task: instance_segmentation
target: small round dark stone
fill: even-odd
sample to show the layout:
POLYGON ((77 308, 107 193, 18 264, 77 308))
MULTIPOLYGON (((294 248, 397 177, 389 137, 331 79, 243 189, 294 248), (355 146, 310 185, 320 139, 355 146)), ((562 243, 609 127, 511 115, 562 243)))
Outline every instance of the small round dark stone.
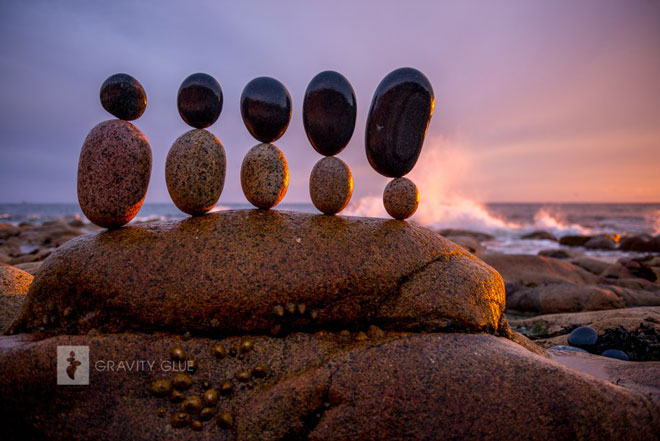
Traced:
POLYGON ((291 97, 285 86, 277 80, 269 77, 258 77, 249 82, 245 87, 242 93, 240 102, 242 118, 247 129, 256 139, 264 143, 270 143, 280 138, 286 130, 289 124, 291 116, 291 97))
POLYGON ((182 391, 190 388, 192 384, 192 380, 189 375, 182 373, 177 373, 172 379, 172 383, 175 389, 182 391))
POLYGON ((166 397, 171 393, 172 389, 172 385, 170 381, 163 379, 153 381, 149 389, 151 394, 157 397, 166 397))
POLYGON ((209 389, 204 392, 202 396, 202 400, 205 406, 208 407, 214 407, 218 402, 219 398, 219 394, 217 390, 215 389, 209 389))
POLYGON ((232 413, 226 412, 218 415, 217 419, 217 423, 219 427, 226 429, 230 429, 233 425, 233 418, 231 414, 232 413))
POLYGON ((179 113, 183 120, 191 126, 200 129, 208 127, 214 123, 218 118, 222 110, 223 102, 223 97, 222 90, 219 83, 210 75, 203 73, 195 73, 186 78, 180 86, 177 97, 177 105, 179 113))
POLYGON ((211 388, 211 383, 208 381, 203 381, 201 385, 202 386, 202 390, 206 390, 211 388))
POLYGON ((182 410, 190 414, 196 414, 200 412, 203 407, 202 400, 196 396, 192 396, 187 398, 182 402, 181 407, 182 410))
POLYGON ((246 353, 252 350, 254 346, 253 342, 249 340, 246 340, 242 341, 239 348, 239 352, 242 353, 246 353))
POLYGON ((349 81, 342 75, 333 71, 325 71, 316 75, 309 84, 305 93, 303 105, 303 125, 309 141, 317 152, 326 156, 334 156, 343 150, 350 140, 354 131, 356 120, 357 110, 355 93, 349 81))
POLYGON ((157 416, 160 418, 166 417, 165 416, 167 412, 165 408, 161 407, 162 408, 158 408, 157 412, 157 416))
POLYGON ((203 429, 203 425, 201 421, 197 420, 196 420, 191 423, 191 429, 194 431, 200 431, 203 429))
POLYGON ((227 355, 227 350, 223 344, 217 343, 219 344, 214 345, 212 349, 212 353, 216 358, 221 359, 225 358, 227 355))
POLYGON ((170 350, 169 354, 171 359, 177 361, 185 361, 186 359, 186 353, 184 349, 180 347, 175 347, 170 350))
POLYGON ((400 68, 387 75, 376 88, 369 112, 365 133, 365 142, 367 157, 372 167, 379 173, 388 177, 401 177, 411 171, 418 159, 434 107, 434 94, 431 84, 424 74, 414 68, 400 68))
POLYGON ((252 375, 256 378, 263 378, 267 376, 269 371, 268 366, 262 363, 260 363, 255 366, 252 371, 252 375))
POLYGON ((183 412, 176 412, 172 417, 171 422, 171 426, 174 428, 181 428, 185 427, 190 424, 190 417, 187 413, 183 412))
POLYGON ((275 305, 273 309, 273 313, 278 317, 283 317, 284 315, 284 309, 282 305, 275 305))
POLYGON ((601 355, 604 357, 627 361, 631 361, 628 355, 624 352, 620 350, 616 349, 610 349, 603 351, 601 355))
POLYGON ((251 376, 249 372, 247 371, 241 371, 235 374, 236 378, 239 382, 247 382, 250 380, 251 376))
POLYGON ((119 119, 129 121, 139 118, 144 112, 146 108, 147 100, 145 91, 141 84, 133 77, 127 74, 122 73, 118 73, 107 78, 102 85, 100 91, 100 99, 104 109, 119 119))
POLYGON ((206 407, 208 408, 203 408, 201 412, 200 413, 199 417, 201 421, 207 421, 213 418, 215 411, 213 408, 210 408, 206 407))
POLYGON ((234 387, 232 382, 228 380, 226 380, 221 383, 219 391, 221 395, 228 395, 232 393, 234 387))
POLYGON ((181 392, 177 390, 173 390, 169 398, 169 401, 173 403, 177 403, 181 402, 185 399, 185 395, 181 392))
POLYGON ((568 337, 568 341, 569 345, 581 348, 586 349, 593 347, 597 343, 598 337, 598 333, 592 328, 588 326, 583 326, 577 328, 570 333, 568 337))

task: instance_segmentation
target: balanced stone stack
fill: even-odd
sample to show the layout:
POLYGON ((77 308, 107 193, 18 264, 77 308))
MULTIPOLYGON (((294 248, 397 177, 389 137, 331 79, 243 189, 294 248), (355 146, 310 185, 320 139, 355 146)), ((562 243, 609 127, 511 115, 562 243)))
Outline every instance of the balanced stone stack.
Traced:
POLYGON ((309 184, 310 195, 313 203, 318 210, 332 216, 344 209, 350 200, 353 189, 353 181, 350 169, 344 161, 334 156, 342 151, 351 139, 355 127, 357 110, 355 94, 351 85, 345 77, 335 71, 324 71, 315 76, 307 87, 303 105, 303 123, 308 139, 316 151, 325 156, 314 167, 311 174, 309 184))
MULTIPOLYGON (((0 341, 0 417, 3 440, 221 440, 256 441, 309 440, 567 440, 660 440, 660 396, 617 381, 616 385, 564 367, 548 358, 542 349, 510 330, 505 314, 505 286, 500 274, 470 253, 434 232, 409 222, 268 210, 234 210, 93 233, 71 240, 49 255, 31 285, 22 310, 0 341), (70 379, 59 385, 60 370, 70 379)), ((369 161, 383 174, 402 177, 417 160, 434 100, 428 81, 417 70, 405 69, 390 74, 380 86, 370 112, 367 139, 369 161)), ((247 86, 242 104, 244 122, 261 144, 252 149, 243 165, 242 182, 249 200, 262 209, 274 206, 285 193, 288 174, 284 157, 270 142, 282 136, 290 117, 290 99, 283 85, 273 79, 257 79, 247 86)), ((395 187, 392 194, 404 202, 389 207, 395 218, 406 218, 417 199, 395 187)), ((216 107, 208 119, 181 112, 187 122, 204 126, 220 114, 216 107)))
POLYGON ((222 110, 223 96, 219 83, 210 75, 203 73, 195 73, 186 78, 179 88, 177 99, 179 114, 185 122, 194 128, 181 136, 175 141, 168 154, 166 164, 166 182, 170 196, 177 207, 183 212, 193 215, 201 215, 209 211, 217 202, 223 190, 226 172, 226 157, 223 145, 215 135, 204 129, 216 122, 222 110))
POLYGON ((93 128, 85 139, 80 155, 78 168, 77 189, 79 204, 86 217, 92 222, 102 227, 115 228, 122 226, 135 217, 142 205, 146 194, 151 174, 152 158, 150 145, 144 134, 134 125, 128 122, 139 118, 145 111, 147 100, 143 87, 135 78, 126 74, 115 74, 108 78, 102 85, 100 92, 101 103, 106 110, 119 119, 104 121, 93 128))
POLYGON ((260 209, 270 209, 279 203, 283 198, 288 188, 289 176, 288 166, 285 156, 281 150, 272 143, 281 137, 285 132, 290 122, 292 105, 290 94, 284 85, 277 80, 269 77, 258 77, 249 82, 242 92, 240 105, 243 122, 250 133, 261 143, 255 146, 246 154, 241 167, 241 185, 244 193, 249 202, 260 209))
POLYGON ((381 82, 375 92, 368 117, 365 138, 366 153, 370 164, 379 173, 385 176, 395 178, 386 186, 383 197, 384 205, 388 213, 395 219, 406 219, 414 214, 419 204, 419 193, 414 183, 403 176, 412 170, 419 156, 434 107, 434 94, 431 84, 424 74, 414 68, 400 68, 387 75, 381 82))

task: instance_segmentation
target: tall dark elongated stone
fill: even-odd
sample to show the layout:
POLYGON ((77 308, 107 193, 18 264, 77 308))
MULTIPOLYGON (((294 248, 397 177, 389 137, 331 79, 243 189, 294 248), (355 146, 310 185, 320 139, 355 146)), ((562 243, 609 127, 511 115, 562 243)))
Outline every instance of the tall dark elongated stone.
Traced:
POLYGON ((377 87, 371 105, 366 126, 365 137, 366 154, 370 164, 379 173, 388 177, 401 177, 411 171, 419 156, 434 107, 434 94, 431 84, 424 74, 414 68, 400 68, 387 75, 377 87))
POLYGON ((223 104, 223 96, 220 84, 210 75, 203 73, 195 73, 186 78, 181 85, 178 91, 177 98, 177 105, 179 113, 183 120, 191 126, 200 129, 208 127, 216 121, 221 113, 223 104))
POLYGON ((111 76, 105 80, 100 89, 100 99, 104 109, 119 119, 129 121, 139 118, 144 112, 146 108, 147 100, 146 94, 144 89, 137 79, 125 73, 119 73, 111 76))
POLYGON ((248 131, 258 140, 265 143, 270 143, 280 138, 286 130, 289 124, 291 116, 291 97, 285 86, 276 79, 268 77, 259 77, 250 81, 243 90, 240 103, 242 117, 248 131))
POLYGON ((355 127, 357 110, 355 93, 349 81, 342 75, 333 71, 325 71, 316 75, 309 84, 305 93, 303 105, 303 123, 308 139, 316 151, 325 156, 335 155, 342 151, 351 139, 355 127))

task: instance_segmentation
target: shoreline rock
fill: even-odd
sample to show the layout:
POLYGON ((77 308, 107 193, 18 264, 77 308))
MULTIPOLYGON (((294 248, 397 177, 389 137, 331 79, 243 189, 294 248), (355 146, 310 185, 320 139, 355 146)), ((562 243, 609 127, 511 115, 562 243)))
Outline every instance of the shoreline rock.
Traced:
POLYGON ((161 330, 186 330, 194 333, 232 335, 247 333, 351 327, 372 323, 387 329, 408 330, 465 329, 508 334, 504 311, 504 287, 500 275, 490 267, 436 233, 409 223, 387 220, 317 215, 279 211, 244 210, 219 212, 185 220, 135 225, 80 237, 59 248, 43 264, 30 290, 24 311, 12 328, 13 333, 45 329, 53 332, 86 333, 92 328, 108 332, 130 329, 161 330))

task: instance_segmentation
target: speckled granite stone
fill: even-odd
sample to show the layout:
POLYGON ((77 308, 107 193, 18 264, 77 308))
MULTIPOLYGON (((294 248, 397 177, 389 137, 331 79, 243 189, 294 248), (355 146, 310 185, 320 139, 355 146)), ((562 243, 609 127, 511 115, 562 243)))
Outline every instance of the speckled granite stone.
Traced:
POLYGON ((402 177, 412 170, 419 156, 433 111, 434 103, 434 94, 430 82, 420 71, 410 68, 400 68, 387 75, 378 86, 374 94, 368 116, 365 133, 366 154, 370 164, 379 173, 388 177, 402 177))
POLYGON ((33 331, 44 327, 72 333, 84 333, 93 328, 112 332, 130 328, 157 329, 228 334, 267 333, 279 326, 282 331, 378 325, 386 329, 409 330, 467 329, 503 333, 504 286, 499 274, 470 254, 434 232, 405 222, 260 210, 222 211, 179 221, 147 223, 79 237, 58 248, 42 265, 39 276, 31 286, 26 305, 13 332, 33 331))
POLYGON ((226 171, 226 158, 223 145, 215 135, 203 129, 195 129, 184 134, 175 141, 167 156, 165 176, 169 194, 176 206, 182 211, 188 214, 195 215, 203 214, 211 209, 217 202, 222 192, 224 184, 226 171))
POLYGON ((240 103, 243 122, 250 133, 259 141, 265 143, 272 143, 281 137, 285 132, 289 124, 291 116, 291 97, 285 86, 276 79, 268 77, 259 77, 250 81, 243 90, 240 103))
POLYGON ((419 204, 419 193, 417 187, 410 179, 404 178, 398 178, 389 182, 384 191, 383 198, 384 206, 389 215, 395 219, 402 220, 411 217, 417 209, 419 204))
POLYGON ((0 334, 3 334, 18 315, 23 305, 30 285, 33 279, 33 275, 14 267, 0 264, 0 334))
POLYGON ((316 164, 311 172, 309 184, 310 195, 313 203, 318 210, 326 214, 331 215, 335 214, 343 210, 350 200, 353 189, 353 181, 351 172, 347 164, 338 158, 332 157, 325 157, 316 164))
POLYGON ((105 80, 100 89, 100 98, 103 108, 117 118, 128 121, 137 119, 144 113, 147 103, 147 99, 145 91, 141 84, 134 78, 128 74, 120 73, 111 76, 105 80))
POLYGON ((241 168, 241 184, 243 192, 250 203, 259 208, 264 209, 272 208, 282 200, 286 193, 288 187, 289 177, 288 164, 282 151, 273 144, 262 143, 255 146, 245 155, 241 168))
POLYGON ((223 96, 220 84, 210 75, 203 73, 195 73, 186 78, 180 86, 177 96, 177 105, 179 113, 183 120, 190 126, 201 129, 211 126, 217 120, 221 113, 223 105, 223 96))
POLYGON ((355 93, 349 81, 342 75, 333 71, 325 71, 316 75, 309 84, 306 90, 303 103, 303 123, 305 131, 310 142, 316 151, 325 156, 335 155, 342 151, 351 139, 355 128, 357 109, 355 93))
MULTIPOLYGON (((489 335, 451 334, 357 333, 323 331, 315 334, 299 333, 277 338, 258 335, 219 339, 195 338, 186 341, 169 334, 128 334, 96 336, 61 336, 35 341, 26 336, 0 337, 0 408, 4 440, 174 440, 269 441, 292 440, 502 440, 657 440, 660 429, 660 408, 657 395, 643 393, 586 375, 535 354, 506 339, 489 335), (195 432, 188 424, 176 430, 170 420, 183 404, 151 395, 149 389, 154 380, 173 379, 175 373, 166 371, 169 350, 176 345, 195 357, 197 370, 189 375, 192 384, 183 397, 203 397, 205 382, 216 388, 228 381, 232 388, 218 397, 218 403, 207 411, 211 419, 206 421, 193 411, 188 420, 201 420, 195 432), (89 386, 57 386, 55 381, 57 345, 89 345, 90 369, 89 386), (125 369, 100 370, 108 361, 129 363, 140 359, 152 362, 154 368, 131 372, 125 369), (266 376, 237 381, 242 372, 252 372, 260 365, 265 367, 266 376), (212 353, 211 347, 222 343, 232 354, 218 360, 212 353), (244 355, 238 351, 245 339, 252 341, 253 349, 244 355), (217 424, 218 415, 230 415, 231 425, 217 424)), ((649 363, 647 369, 657 371, 659 363, 649 363)))
POLYGON ((8 265, 0 265, 0 295, 19 295, 26 294, 33 279, 32 275, 26 272, 8 265))
POLYGON ((91 222, 102 227, 115 228, 128 223, 138 212, 145 198, 150 178, 152 161, 151 150, 148 140, 140 130, 131 123, 120 120, 109 120, 99 124, 92 129, 86 138, 81 151, 78 166, 77 190, 79 203, 83 212, 91 222))

